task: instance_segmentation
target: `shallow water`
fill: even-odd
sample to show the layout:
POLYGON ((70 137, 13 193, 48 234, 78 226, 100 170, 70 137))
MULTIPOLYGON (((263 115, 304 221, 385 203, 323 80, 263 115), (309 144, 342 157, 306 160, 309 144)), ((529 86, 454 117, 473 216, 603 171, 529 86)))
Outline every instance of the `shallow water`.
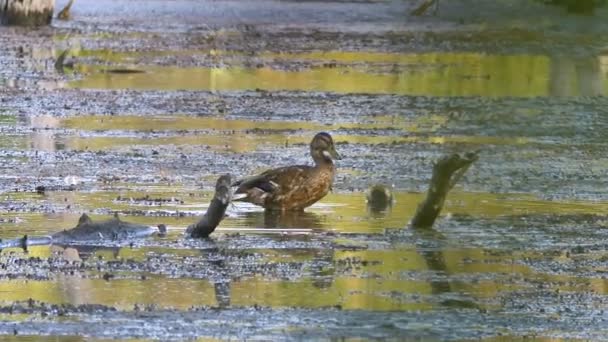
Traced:
MULTIPOLYGON (((269 91, 316 91, 342 93, 358 93, 439 96, 507 96, 526 97, 549 96, 584 96, 605 95, 608 88, 608 65, 603 57, 570 58, 572 57, 521 54, 515 55, 492 55, 476 53, 380 54, 330 51, 326 53, 261 55, 250 55, 240 58, 245 63, 257 64, 258 68, 243 68, 238 65, 229 67, 207 67, 135 66, 141 73, 116 73, 107 67, 78 65, 76 71, 89 75, 83 79, 72 83, 70 87, 100 89, 191 90, 223 91, 250 90, 259 89, 269 91), (285 64, 285 68, 302 70, 278 70, 264 65, 271 63, 285 64)), ((127 54, 122 58, 112 57, 112 62, 122 66, 129 58, 127 54)), ((110 60, 101 55, 97 59, 106 63, 110 60)))
POLYGON ((412 2, 264 2, 267 10, 238 1, 205 3, 192 10, 188 1, 80 1, 75 4, 72 22, 55 22, 52 28, 30 31, 0 28, 0 239, 51 234, 74 226, 83 212, 100 221, 118 213, 123 220, 151 225, 167 224, 168 236, 76 246, 36 246, 26 252, 12 248, 0 252, 0 331, 8 340, 104 341, 111 338, 138 340, 307 339, 535 340, 608 339, 607 295, 608 197, 605 192, 608 67, 605 50, 605 8, 592 17, 567 16, 557 8, 530 2, 505 7, 506 1, 479 4, 480 17, 470 13, 467 1, 442 2, 438 16, 403 19, 412 2), (307 144, 317 131, 330 131, 342 156, 332 193, 299 215, 269 215, 253 205, 235 202, 210 240, 184 240, 183 232, 208 206, 216 177, 228 171, 239 178, 275 166, 310 163, 307 144), (434 161, 445 153, 480 150, 480 158, 450 194, 434 230, 413 230, 407 224, 424 196, 434 161), (380 213, 366 208, 365 190, 377 182, 393 188, 395 203, 380 213), (56 69, 55 58, 68 46, 71 50, 65 66, 56 69), (534 11, 545 11, 543 20, 524 22, 534 11), (495 18, 492 6, 498 6, 505 17, 495 18))

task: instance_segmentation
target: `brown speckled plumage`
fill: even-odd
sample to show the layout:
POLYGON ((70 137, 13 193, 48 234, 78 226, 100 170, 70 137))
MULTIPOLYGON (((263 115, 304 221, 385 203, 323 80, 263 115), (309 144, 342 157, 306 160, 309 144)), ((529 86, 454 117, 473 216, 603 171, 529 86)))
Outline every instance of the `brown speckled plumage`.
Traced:
POLYGON ((244 198, 238 200, 249 202, 263 207, 269 210, 280 210, 284 211, 301 210, 313 204, 324 197, 331 189, 335 173, 335 166, 332 160, 340 158, 335 149, 332 137, 327 133, 323 132, 315 135, 310 145, 311 156, 315 162, 315 166, 300 165, 283 167, 266 171, 258 175, 242 179, 232 184, 238 187, 234 194, 247 194, 244 198))

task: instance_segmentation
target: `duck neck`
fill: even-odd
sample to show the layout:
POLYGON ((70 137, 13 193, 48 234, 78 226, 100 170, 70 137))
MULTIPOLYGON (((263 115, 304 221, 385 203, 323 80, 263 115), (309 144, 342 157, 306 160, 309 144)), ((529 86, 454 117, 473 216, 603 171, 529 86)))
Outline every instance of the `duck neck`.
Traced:
POLYGON ((315 166, 316 168, 321 169, 325 169, 330 168, 328 169, 333 169, 335 168, 334 164, 332 160, 328 158, 320 157, 322 158, 314 158, 315 166))

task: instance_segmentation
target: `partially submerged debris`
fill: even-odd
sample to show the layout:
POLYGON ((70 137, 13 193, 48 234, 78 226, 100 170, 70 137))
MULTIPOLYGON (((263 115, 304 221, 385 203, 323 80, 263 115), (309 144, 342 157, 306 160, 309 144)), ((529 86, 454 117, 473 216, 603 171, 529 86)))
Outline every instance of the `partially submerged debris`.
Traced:
POLYGON ((71 18, 70 9, 74 1, 75 0, 70 0, 66 6, 58 13, 57 18, 57 19, 64 20, 68 20, 71 18))
POLYGON ((225 215, 226 208, 230 204, 232 197, 231 188, 232 178, 230 174, 220 176, 216 183, 215 194, 206 212, 197 223, 191 225, 186 229, 186 234, 194 238, 204 238, 209 236, 221 222, 225 215))
POLYGON ((458 153, 443 157, 436 162, 433 168, 433 174, 429 186, 426 199, 420 204, 414 217, 411 222, 412 227, 419 228, 431 228, 441 211, 448 193, 466 172, 472 163, 479 159, 477 152, 466 153, 462 158, 458 153))
POLYGON ((78 224, 74 228, 56 233, 50 236, 29 237, 26 235, 21 238, 4 241, 0 241, 0 249, 15 247, 20 247, 25 249, 29 246, 57 244, 69 245, 77 243, 100 241, 123 241, 135 238, 141 238, 157 234, 162 235, 166 234, 166 227, 163 223, 156 227, 146 225, 131 223, 123 221, 117 216, 105 221, 95 222, 85 213, 80 218, 78 224))
POLYGON ((411 11, 410 10, 410 15, 415 16, 419 16, 424 15, 432 6, 433 8, 433 14, 437 13, 438 8, 438 4, 439 0, 423 0, 418 6, 411 11))
MULTIPOLYGON (((122 221, 117 215, 112 219, 94 223, 88 215, 83 214, 74 228, 56 233, 50 236, 32 237, 26 236, 19 238, 0 242, 0 249, 19 247, 26 249, 28 246, 57 244, 70 245, 85 242, 116 241, 121 242, 136 238, 142 238, 157 234, 161 236, 166 235, 167 229, 165 225, 151 226, 126 222, 122 221)), ((232 181, 231 174, 221 175, 217 181, 214 197, 207 211, 199 221, 187 228, 187 234, 197 238, 208 237, 224 218, 226 209, 230 203, 232 196, 230 188, 232 181)))
POLYGON ((84 213, 80 218, 78 224, 75 228, 56 233, 52 235, 54 242, 62 242, 67 243, 75 241, 85 241, 106 240, 119 241, 134 238, 146 237, 157 233, 161 235, 166 234, 166 226, 163 224, 158 225, 157 227, 121 221, 117 214, 111 219, 99 222, 94 222, 84 213))
POLYGON ((379 211, 383 211, 391 207, 393 203, 393 197, 392 192, 390 188, 382 184, 375 184, 369 188, 366 194, 366 200, 368 208, 372 211, 378 212, 379 211))

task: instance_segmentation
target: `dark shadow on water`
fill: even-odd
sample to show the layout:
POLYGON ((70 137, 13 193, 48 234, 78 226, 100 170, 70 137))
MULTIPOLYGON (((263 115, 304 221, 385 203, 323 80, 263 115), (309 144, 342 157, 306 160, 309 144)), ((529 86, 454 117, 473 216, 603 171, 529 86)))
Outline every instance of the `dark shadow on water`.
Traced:
POLYGON ((216 275, 213 279, 209 279, 213 284, 217 306, 220 308, 226 308, 231 306, 231 284, 233 280, 226 264, 226 259, 230 251, 219 247, 214 239, 206 239, 209 244, 209 248, 201 249, 200 253, 209 258, 207 267, 211 268, 216 275))
POLYGON ((380 207, 367 205, 367 210, 369 217, 374 218, 383 218, 390 217, 392 212, 392 205, 391 205, 384 207, 380 207))
MULTIPOLYGON (((424 260, 427 266, 428 270, 433 271, 439 275, 447 277, 450 272, 447 266, 444 248, 446 238, 444 235, 432 228, 418 228, 410 227, 407 229, 413 229, 415 238, 426 240, 438 246, 433 248, 423 247, 417 247, 417 252, 424 260)), ((452 288, 451 282, 447 280, 433 280, 429 282, 432 295, 439 295, 452 292, 459 292, 452 288)), ((446 299, 440 303, 443 307, 477 309, 480 307, 474 302, 467 300, 457 299, 446 299)))
POLYGON ((333 285, 335 276, 334 258, 335 252, 331 249, 318 249, 314 255, 310 270, 313 281, 313 286, 318 289, 328 289, 333 285))
POLYGON ((225 281, 219 281, 214 283, 215 297, 219 308, 225 308, 230 307, 231 303, 231 280, 225 281))
POLYGON ((98 252, 111 252, 112 256, 114 259, 118 258, 120 251, 123 247, 113 247, 90 245, 85 245, 63 244, 52 244, 57 247, 62 248, 67 251, 69 249, 75 250, 78 254, 78 256, 81 260, 85 261, 92 257, 98 252))

